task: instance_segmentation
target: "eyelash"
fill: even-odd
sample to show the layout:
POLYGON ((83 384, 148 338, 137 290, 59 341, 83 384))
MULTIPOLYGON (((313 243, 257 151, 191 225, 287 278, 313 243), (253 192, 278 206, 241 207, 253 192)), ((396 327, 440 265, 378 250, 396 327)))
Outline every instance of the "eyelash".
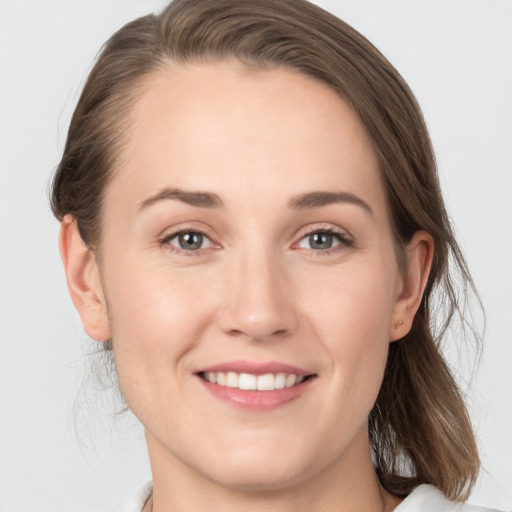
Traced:
POLYGON ((294 246, 298 246, 301 241, 312 235, 317 234, 329 235, 335 238, 339 241, 339 244, 329 249, 321 250, 307 249, 315 256, 321 257, 324 256, 330 256, 344 251, 354 246, 354 240, 344 231, 335 229, 331 227, 327 228, 321 228, 315 227, 307 231, 294 246))
MULTIPOLYGON (((302 235, 298 242, 294 243, 293 247, 300 248, 300 243, 308 237, 315 234, 319 234, 331 236, 337 239, 339 243, 334 247, 323 250, 305 249, 317 256, 326 256, 336 254, 354 246, 354 242, 352 238, 348 236, 346 232, 337 230, 332 228, 320 228, 316 227, 311 229, 302 235)), ((205 249, 187 250, 170 243, 173 239, 181 235, 192 234, 200 235, 208 240, 213 247, 207 247, 216 249, 221 247, 210 239, 211 238, 202 231, 195 228, 185 228, 167 235, 158 241, 160 247, 164 247, 168 250, 174 253, 186 256, 200 256, 205 249)))
POLYGON ((177 237, 181 235, 192 234, 200 235, 210 242, 213 248, 219 248, 220 246, 212 241, 210 237, 200 230, 196 228, 185 228, 167 235, 159 241, 159 246, 165 248, 165 249, 177 254, 182 255, 189 257, 196 257, 201 255, 204 249, 191 250, 187 250, 172 244, 170 242, 177 237))

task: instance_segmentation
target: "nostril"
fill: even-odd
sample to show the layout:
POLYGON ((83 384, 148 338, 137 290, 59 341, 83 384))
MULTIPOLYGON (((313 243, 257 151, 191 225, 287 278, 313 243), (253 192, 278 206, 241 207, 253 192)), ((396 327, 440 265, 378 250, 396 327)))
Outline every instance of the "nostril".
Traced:
POLYGON ((291 332, 287 329, 278 329, 273 331, 270 329, 266 329, 262 326, 256 326, 253 325, 249 326, 248 325, 246 330, 240 329, 232 329, 227 332, 232 336, 240 338, 245 338, 251 341, 269 341, 267 340, 282 338, 286 336, 291 332))

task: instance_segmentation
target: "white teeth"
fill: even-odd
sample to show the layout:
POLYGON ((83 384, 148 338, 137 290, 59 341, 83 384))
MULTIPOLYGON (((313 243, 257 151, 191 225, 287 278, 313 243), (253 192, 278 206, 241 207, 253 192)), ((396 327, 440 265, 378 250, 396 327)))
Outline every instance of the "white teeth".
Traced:
POLYGON ((274 390, 275 388, 275 379, 273 374, 266 374, 257 377, 257 390, 264 391, 270 390, 274 390))
POLYGON ((204 372, 203 377, 208 381, 223 386, 248 390, 269 391, 291 387, 300 384, 306 377, 293 374, 277 373, 279 374, 266 374, 257 376, 252 374, 244 373, 239 374, 235 372, 204 372))
POLYGON ((296 384, 297 376, 292 374, 291 374, 286 377, 286 387, 290 387, 296 384))
POLYGON ((216 383, 216 379, 217 377, 216 373, 212 372, 205 372, 204 376, 207 381, 214 383, 216 383))
POLYGON ((286 387, 286 374, 282 373, 280 373, 275 376, 275 389, 282 389, 286 387))
POLYGON ((239 387, 238 382, 238 376, 239 375, 234 372, 227 372, 226 377, 226 381, 225 385, 228 387, 231 387, 235 388, 239 387))
POLYGON ((239 389, 246 390, 256 390, 257 388, 257 377, 254 375, 243 373, 239 375, 238 381, 238 385, 239 389))

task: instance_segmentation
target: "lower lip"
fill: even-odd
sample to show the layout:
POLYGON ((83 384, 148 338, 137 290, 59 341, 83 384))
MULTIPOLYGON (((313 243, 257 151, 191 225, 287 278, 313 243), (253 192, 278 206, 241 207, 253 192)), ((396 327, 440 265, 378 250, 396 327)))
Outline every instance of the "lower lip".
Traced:
POLYGON ((297 385, 287 388, 265 391, 242 390, 238 388, 223 386, 209 382, 198 376, 203 384, 213 395, 221 400, 225 401, 236 407, 243 409, 249 409, 257 411, 266 411, 276 409, 299 398, 306 390, 310 385, 312 378, 306 380, 297 385))

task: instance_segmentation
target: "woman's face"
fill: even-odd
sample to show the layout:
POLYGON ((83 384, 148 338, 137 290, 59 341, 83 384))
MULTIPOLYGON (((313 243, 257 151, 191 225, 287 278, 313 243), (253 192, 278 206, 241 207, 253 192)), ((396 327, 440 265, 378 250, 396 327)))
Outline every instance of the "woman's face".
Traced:
POLYGON ((335 469, 356 475, 369 460, 367 418, 378 394, 403 284, 395 259, 385 197, 375 153, 361 123, 344 101, 324 84, 286 69, 252 71, 234 62, 183 66, 159 72, 146 81, 131 114, 131 127, 114 176, 105 194, 103 239, 99 266, 121 387, 128 404, 145 426, 152 466, 190 472, 197 477, 231 487, 264 489, 297 483, 335 469))

